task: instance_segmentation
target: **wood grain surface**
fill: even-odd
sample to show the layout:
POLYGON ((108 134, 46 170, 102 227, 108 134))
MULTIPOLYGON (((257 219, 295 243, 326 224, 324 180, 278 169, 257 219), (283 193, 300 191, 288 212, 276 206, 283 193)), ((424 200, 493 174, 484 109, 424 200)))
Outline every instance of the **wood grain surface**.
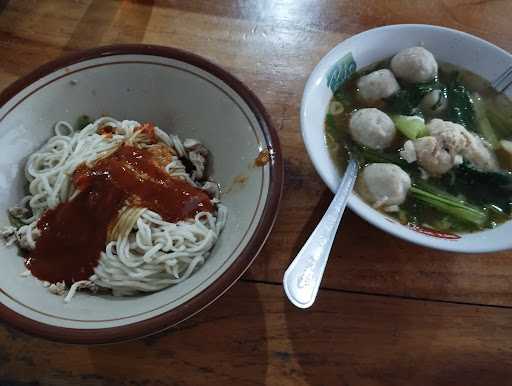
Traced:
POLYGON ((280 286, 242 282, 238 284, 213 306, 174 330, 141 340, 102 347, 68 346, 28 337, 5 327, 0 330, 1 350, 0 385, 104 386, 221 385, 323 386, 384 385, 396 386, 429 385, 444 386, 509 385, 512 378, 511 310, 495 307, 482 307, 392 298, 379 296, 346 294, 334 291, 324 291, 318 302, 307 312, 292 307, 284 298, 280 286))
POLYGON ((349 212, 345 216, 331 256, 318 303, 309 311, 294 310, 284 299, 280 284, 285 268, 315 226, 332 197, 315 172, 300 137, 298 112, 304 84, 312 68, 327 51, 345 38, 372 27, 398 23, 427 23, 457 28, 488 40, 507 50, 512 50, 511 1, 436 0, 358 0, 233 0, 133 1, 83 0, 78 1, 0 0, 0 89, 40 65, 67 52, 112 43, 150 43, 178 47, 206 57, 232 72, 255 92, 267 108, 278 131, 285 158, 286 183, 281 210, 271 238, 246 276, 218 303, 175 330, 140 341, 104 347, 65 346, 29 337, 6 326, 0 326, 0 386, 57 385, 353 385, 512 385, 512 253, 469 255, 432 251, 389 236, 349 212))

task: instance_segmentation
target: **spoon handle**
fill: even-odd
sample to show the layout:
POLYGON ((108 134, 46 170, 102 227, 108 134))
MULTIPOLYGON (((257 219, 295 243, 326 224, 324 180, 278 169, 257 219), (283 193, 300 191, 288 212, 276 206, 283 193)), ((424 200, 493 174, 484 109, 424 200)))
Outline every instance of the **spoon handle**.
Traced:
POLYGON ((308 308, 314 303, 329 255, 340 221, 356 179, 358 170, 358 164, 356 160, 352 158, 349 162, 340 184, 332 202, 319 223, 302 248, 290 265, 284 274, 283 283, 285 292, 290 301, 296 306, 300 308, 308 308))

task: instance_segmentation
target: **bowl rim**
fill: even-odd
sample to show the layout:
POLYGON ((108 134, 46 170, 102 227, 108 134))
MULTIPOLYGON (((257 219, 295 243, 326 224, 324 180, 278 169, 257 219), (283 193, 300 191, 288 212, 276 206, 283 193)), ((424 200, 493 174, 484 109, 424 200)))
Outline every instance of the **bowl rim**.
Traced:
MULTIPOLYGON (((452 28, 432 24, 410 23, 404 23, 400 24, 392 24, 371 28, 352 35, 334 45, 331 49, 324 54, 317 63, 311 72, 305 84, 302 96, 300 110, 300 125, 302 138, 309 157, 314 166, 315 170, 322 180, 331 191, 335 192, 328 182, 328 175, 321 170, 322 168, 314 154, 315 150, 306 139, 306 100, 314 85, 314 78, 321 69, 325 62, 334 61, 340 58, 341 55, 334 58, 333 54, 338 50, 341 45, 349 43, 351 40, 375 33, 381 31, 395 31, 398 33, 403 33, 402 29, 421 29, 442 31, 472 40, 479 43, 487 46, 512 58, 512 53, 507 51, 493 43, 473 34, 452 28)), ((431 238, 420 233, 413 237, 404 232, 399 228, 387 228, 374 219, 374 215, 366 212, 364 206, 371 207, 352 192, 349 198, 348 203, 349 208, 354 211, 357 215, 372 225, 385 232, 408 242, 435 250, 441 251, 463 253, 468 254, 497 252, 505 250, 507 248, 492 247, 479 247, 469 250, 455 242, 447 243, 440 243, 438 238, 431 238)), ((340 179, 344 174, 340 174, 340 179)), ((381 214, 383 218, 387 217, 381 214)))
POLYGON ((60 342, 80 344, 100 344, 113 343, 140 338, 163 331, 176 325, 198 313, 216 300, 235 284, 252 263, 268 238, 276 220, 283 189, 284 169, 282 153, 277 132, 264 106, 257 96, 240 80, 218 65, 200 56, 178 48, 147 44, 115 44, 87 49, 67 54, 40 66, 28 74, 16 80, 0 93, 0 107, 25 88, 36 81, 56 71, 87 60, 120 55, 152 55, 177 60, 194 66, 213 75, 222 81, 242 98, 254 115, 265 138, 272 155, 269 169, 270 179, 268 194, 260 220, 246 246, 236 259, 216 281, 189 300, 173 309, 151 318, 122 326, 91 329, 83 329, 55 326, 37 321, 17 313, 0 302, 0 318, 12 326, 29 334, 60 342))

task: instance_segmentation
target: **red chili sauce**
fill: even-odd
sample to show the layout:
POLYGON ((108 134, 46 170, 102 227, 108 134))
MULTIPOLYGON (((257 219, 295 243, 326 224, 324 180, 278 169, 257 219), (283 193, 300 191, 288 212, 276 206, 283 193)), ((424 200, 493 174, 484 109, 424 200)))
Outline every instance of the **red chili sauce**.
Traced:
POLYGON ((64 281, 68 284, 81 280, 86 280, 92 275, 101 253, 105 248, 108 229, 123 206, 145 207, 160 214, 165 221, 174 222, 192 217, 200 211, 213 211, 213 206, 207 193, 181 180, 169 176, 154 158, 152 151, 124 144, 110 156, 96 162, 93 167, 79 166, 73 174, 73 182, 80 192, 73 200, 61 203, 55 208, 47 210, 40 219, 37 226, 42 233, 25 263, 36 278, 53 283, 64 281))
POLYGON ((113 133, 115 132, 115 128, 111 126, 107 125, 106 126, 102 126, 102 127, 98 129, 98 134, 103 135, 109 138, 112 137, 113 133))

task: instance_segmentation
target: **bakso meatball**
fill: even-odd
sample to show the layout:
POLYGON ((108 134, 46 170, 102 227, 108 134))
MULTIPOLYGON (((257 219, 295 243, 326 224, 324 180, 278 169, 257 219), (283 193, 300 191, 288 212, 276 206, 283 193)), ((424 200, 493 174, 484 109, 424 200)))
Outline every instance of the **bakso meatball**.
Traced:
POLYGON ((412 83, 418 83, 430 81, 437 76, 438 69, 438 65, 432 53, 422 47, 411 47, 402 50, 393 57, 391 61, 391 68, 396 77, 412 83))
POLYGON ((375 108, 363 108, 352 113, 349 125, 349 129, 352 139, 356 142, 362 145, 367 146, 373 149, 383 149, 389 146, 394 139, 396 131, 395 126, 391 118, 381 111, 375 108))
POLYGON ((382 69, 373 72, 360 78, 357 83, 357 86, 359 90, 359 95, 363 101, 371 103, 390 96, 399 90, 400 87, 395 77, 391 71, 387 69, 382 69))
POLYGON ((398 166, 390 163, 374 163, 366 166, 362 172, 361 177, 358 183, 358 189, 363 198, 375 207, 378 208, 382 207, 385 210, 397 209, 397 206, 403 203, 411 186, 411 180, 408 174, 398 166))

